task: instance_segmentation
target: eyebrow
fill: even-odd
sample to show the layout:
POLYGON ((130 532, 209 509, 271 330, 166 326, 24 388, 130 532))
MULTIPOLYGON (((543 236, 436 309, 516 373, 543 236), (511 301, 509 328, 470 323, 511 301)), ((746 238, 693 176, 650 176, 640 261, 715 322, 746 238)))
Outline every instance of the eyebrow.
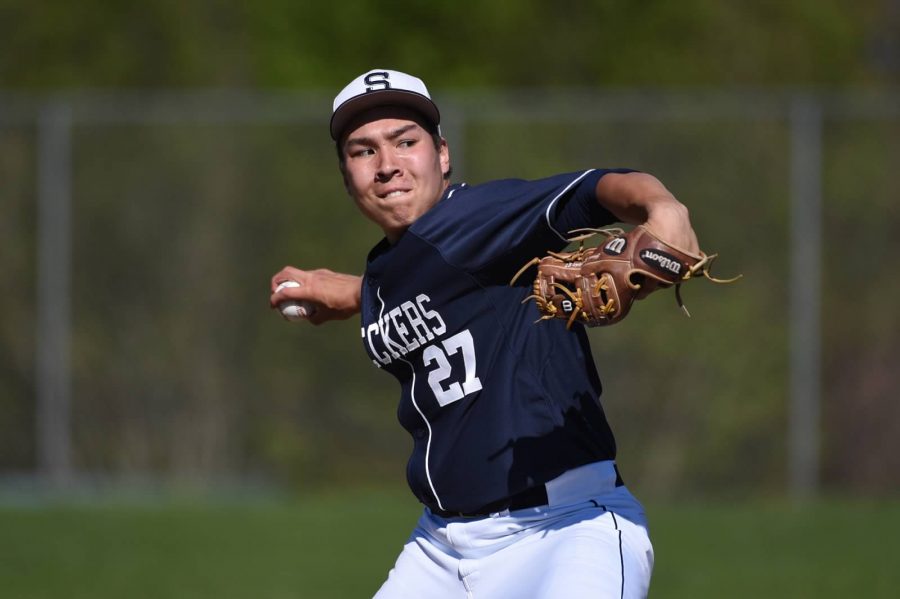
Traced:
MULTIPOLYGON (((393 140, 399 137, 418 126, 416 123, 410 123, 400 127, 389 132, 385 137, 389 140, 393 140)), ((374 145, 376 141, 372 138, 363 136, 363 137, 350 138, 345 142, 345 146, 348 146, 356 144, 365 145, 374 145)))

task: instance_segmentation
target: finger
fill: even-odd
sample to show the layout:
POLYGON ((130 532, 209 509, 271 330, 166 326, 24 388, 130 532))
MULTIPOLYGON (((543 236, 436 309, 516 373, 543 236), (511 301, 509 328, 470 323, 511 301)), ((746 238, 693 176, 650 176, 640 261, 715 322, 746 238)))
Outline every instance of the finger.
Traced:
POLYGON ((302 282, 305 272, 294 267, 286 266, 279 271, 274 275, 272 277, 270 281, 270 287, 273 293, 280 283, 289 280, 300 282, 302 282))
POLYGON ((284 280, 278 283, 277 287, 275 289, 275 294, 287 289, 299 287, 303 284, 297 281, 288 279, 289 280, 284 280))

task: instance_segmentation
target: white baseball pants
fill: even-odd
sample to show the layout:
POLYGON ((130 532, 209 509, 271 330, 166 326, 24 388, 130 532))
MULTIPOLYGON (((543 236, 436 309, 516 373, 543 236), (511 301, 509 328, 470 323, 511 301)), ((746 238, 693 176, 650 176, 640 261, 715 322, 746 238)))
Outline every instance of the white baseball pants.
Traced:
POLYGON ((615 487, 616 474, 612 461, 591 464, 570 471, 547 484, 549 506, 502 512, 481 518, 439 518, 426 509, 375 599, 637 599, 647 597, 653 562, 653 553, 642 506, 624 486, 615 487))

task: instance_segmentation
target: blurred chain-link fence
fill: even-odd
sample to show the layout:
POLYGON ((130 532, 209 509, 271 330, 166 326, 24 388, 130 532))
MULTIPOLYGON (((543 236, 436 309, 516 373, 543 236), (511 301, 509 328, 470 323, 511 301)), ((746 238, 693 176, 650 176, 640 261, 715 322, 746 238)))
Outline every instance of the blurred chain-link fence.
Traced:
MULTIPOLYGON (((355 320, 315 328, 286 323, 268 310, 268 279, 283 264, 358 272, 381 231, 362 219, 343 190, 327 128, 331 97, 313 94, 216 94, 24 96, 0 95, 0 269, 4 277, 0 334, 0 473, 7 487, 43 481, 66 485, 95 481, 151 481, 205 487, 227 483, 241 485, 401 484, 409 442, 395 419, 397 385, 365 359, 355 320)), ((654 173, 689 207, 704 248, 721 253, 716 268, 722 275, 745 274, 736 286, 689 285, 683 292, 694 318, 683 318, 670 297, 659 293, 641 304, 622 325, 590 332, 605 389, 603 400, 620 444, 620 462, 630 484, 648 495, 813 492, 885 493, 900 490, 899 401, 900 320, 896 306, 900 284, 892 269, 900 254, 900 96, 890 94, 757 92, 519 91, 438 95, 457 179, 475 183, 499 177, 533 178, 596 166, 626 166, 654 173)))

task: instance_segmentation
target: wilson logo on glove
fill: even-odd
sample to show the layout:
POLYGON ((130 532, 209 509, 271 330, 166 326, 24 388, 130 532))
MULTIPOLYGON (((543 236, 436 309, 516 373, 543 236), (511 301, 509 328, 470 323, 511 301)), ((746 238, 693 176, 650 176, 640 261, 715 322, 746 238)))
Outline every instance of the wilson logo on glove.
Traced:
POLYGON ((611 240, 605 244, 604 248, 604 252, 610 255, 620 255, 624 252, 627 242, 625 237, 616 237, 611 240))
POLYGON ((640 252, 640 259, 650 266, 666 273, 670 273, 673 275, 678 275, 681 273, 682 265, 676 257, 659 251, 649 249, 645 249, 640 252))

